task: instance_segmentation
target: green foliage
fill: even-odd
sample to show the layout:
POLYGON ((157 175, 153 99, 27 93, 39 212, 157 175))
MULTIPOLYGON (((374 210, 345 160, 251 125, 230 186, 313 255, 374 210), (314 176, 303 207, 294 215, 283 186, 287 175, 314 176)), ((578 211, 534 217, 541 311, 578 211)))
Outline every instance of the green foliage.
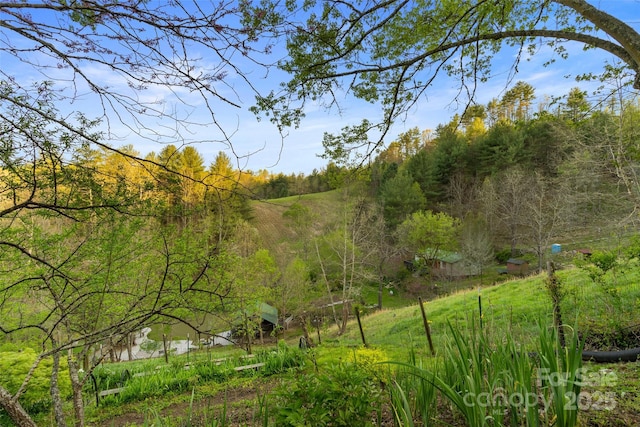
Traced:
POLYGON ((414 213, 398 227, 398 233, 401 243, 408 249, 416 253, 420 253, 428 259, 436 257, 439 251, 447 251, 454 250, 457 244, 456 239, 460 221, 442 212, 435 213, 431 211, 419 211, 414 213))
POLYGON ((391 403, 396 421, 403 426, 412 427, 421 422, 426 426, 434 425, 437 418, 437 389, 433 386, 435 373, 438 367, 417 356, 415 349, 411 347, 408 355, 409 359, 408 363, 396 366, 396 375, 390 390, 391 403), (416 368, 422 375, 414 375, 416 368), (434 367, 430 371, 427 366, 434 367))
POLYGON ((512 254, 511 253, 511 249, 509 248, 503 248, 505 249, 500 250, 495 253, 495 258, 497 262, 501 264, 506 264, 507 260, 511 258, 512 254))
POLYGON ((305 352, 297 347, 287 345, 283 340, 279 341, 275 351, 268 351, 257 354, 257 359, 265 363, 264 367, 261 369, 260 374, 266 376, 282 373, 291 369, 304 367, 306 358, 305 352))
POLYGON ((613 297, 617 297, 617 288, 616 277, 611 275, 619 265, 618 258, 616 254, 610 251, 594 251, 588 259, 577 259, 576 264, 587 273, 590 279, 601 287, 601 290, 613 297))
POLYGON ((379 410, 381 402, 381 391, 379 385, 366 370, 359 369, 358 365, 343 363, 329 367, 317 374, 307 374, 297 377, 294 382, 282 387, 277 391, 275 401, 277 409, 275 415, 275 424, 282 427, 321 426, 345 427, 356 426, 373 426, 372 416, 379 410))
POLYGON ((418 183, 416 183, 406 170, 401 169, 394 177, 384 182, 381 188, 380 198, 383 208, 384 217, 387 224, 393 229, 410 215, 425 206, 426 201, 418 183))
POLYGON ((385 362, 389 359, 384 350, 375 348, 363 347, 359 347, 353 351, 350 360, 358 369, 368 373, 372 377, 377 379, 383 382, 387 382, 389 375, 388 366, 385 362))
POLYGON ((605 251, 594 251, 590 257, 590 262, 597 268, 600 273, 599 276, 603 275, 614 268, 617 262, 617 255, 611 252, 605 251))
POLYGON ((478 157, 480 173, 484 176, 491 175, 522 163, 525 158, 524 135, 521 130, 511 123, 501 122, 493 127, 482 137, 478 143, 476 154, 478 157))
POLYGON ((414 155, 408 158, 406 162, 402 165, 404 166, 414 181, 418 183, 422 192, 428 201, 434 199, 438 199, 442 192, 442 188, 438 184, 435 174, 435 170, 434 155, 432 151, 424 150, 420 150, 414 155))
MULTIPOLYGON (((48 410, 51 404, 50 392, 51 374, 53 359, 45 358, 40 362, 19 401, 28 413, 36 413, 48 410)), ((25 348, 17 352, 0 352, 0 385, 8 390, 12 394, 17 392, 37 358, 36 352, 30 348, 25 348)), ((66 363, 61 363, 58 375, 59 388, 62 396, 67 398, 71 393, 71 389, 68 369, 66 363)), ((0 410, 0 422, 4 413, 0 410)))
MULTIPOLYGON (((158 364, 158 360, 151 360, 138 365, 131 372, 123 366, 106 364, 98 366, 93 373, 99 391, 123 387, 123 390, 116 394, 106 396, 101 399, 101 405, 119 405, 123 403, 140 401, 148 398, 180 393, 190 390, 196 385, 208 382, 224 383, 235 377, 258 376, 266 377, 302 367, 305 363, 306 354, 296 347, 292 347, 281 341, 274 351, 263 351, 251 359, 231 357, 225 360, 213 360, 193 355, 190 363, 183 357, 173 357, 169 365, 158 364), (257 368, 247 369, 236 371, 235 368, 256 363, 265 363, 257 368)), ((85 391, 91 393, 95 392, 91 383, 87 383, 85 391)))
POLYGON ((428 190, 426 194, 433 194, 438 202, 443 200, 452 177, 456 174, 466 169, 467 161, 467 154, 469 150, 469 144, 455 129, 456 123, 452 123, 452 126, 446 125, 438 128, 437 144, 433 152, 432 174, 435 186, 428 190))
POLYGON ((431 425, 436 391, 453 406, 469 427, 504 425, 548 426, 553 425, 572 427, 576 426, 582 374, 581 349, 577 341, 577 335, 573 334, 571 342, 566 348, 562 347, 553 328, 540 327, 538 343, 518 343, 509 333, 498 336, 477 329, 461 330, 449 324, 450 332, 441 367, 426 368, 414 358, 408 363, 399 363, 399 379, 393 392, 395 411, 400 415, 415 411, 426 425, 431 425), (411 402, 404 396, 415 395, 416 408, 407 407, 411 402), (532 353, 527 349, 533 344, 532 353))
MULTIPOLYGON (((458 0, 440 2, 376 3, 350 7, 341 3, 308 1, 303 8, 290 6, 283 16, 296 13, 297 21, 296 31, 287 32, 288 57, 279 64, 292 78, 284 85, 286 92, 277 96, 272 93, 260 106, 266 114, 282 115, 282 123, 297 125, 305 103, 322 101, 328 106, 340 108, 337 88, 363 101, 380 106, 383 116, 380 123, 367 124, 366 131, 377 125, 383 137, 374 144, 362 137, 363 130, 355 126, 351 133, 342 135, 343 145, 332 145, 330 153, 359 153, 364 149, 368 154, 379 148, 392 125, 418 103, 427 99, 429 92, 440 73, 455 76, 459 82, 459 95, 464 92, 473 99, 477 92, 470 87, 496 77, 494 56, 501 50, 508 49, 513 55, 515 68, 523 55, 539 55, 540 42, 548 44, 550 60, 545 65, 553 63, 555 57, 566 58, 570 55, 562 40, 591 40, 588 47, 596 47, 617 56, 622 64, 615 75, 619 80, 617 87, 638 83, 634 71, 622 75, 619 70, 637 70, 639 34, 634 28, 618 26, 620 17, 612 16, 596 5, 588 7, 582 2, 541 3, 518 1, 503 3, 478 3, 458 0), (621 45, 606 43, 608 38, 630 41, 621 45)), ((530 120, 534 93, 533 86, 524 82, 517 82, 496 104, 501 110, 493 120, 530 120)), ((581 111, 585 104, 575 102, 573 95, 571 109, 581 111)), ((617 67, 610 66, 603 73, 603 77, 613 73, 617 67)), ((585 80, 595 78, 588 74, 580 77, 585 80)), ((280 2, 270 2, 275 9, 280 2)))
POLYGON ((640 260, 640 236, 633 236, 629 244, 624 247, 623 250, 624 253, 627 258, 633 260, 640 260))
POLYGON ((554 425, 560 427, 573 427, 577 425, 579 404, 580 404, 580 391, 584 372, 582 368, 582 345, 578 340, 577 332, 573 332, 566 346, 562 348, 557 329, 542 328, 539 341, 540 360, 539 377, 542 383, 541 390, 549 397, 552 404, 548 409, 547 420, 555 418, 554 425))

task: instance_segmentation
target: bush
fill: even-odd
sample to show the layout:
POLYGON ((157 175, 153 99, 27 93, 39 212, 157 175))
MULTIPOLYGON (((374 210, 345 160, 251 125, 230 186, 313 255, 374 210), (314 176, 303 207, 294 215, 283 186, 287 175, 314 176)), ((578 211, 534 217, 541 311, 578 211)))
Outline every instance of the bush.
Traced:
POLYGON ((268 376, 287 371, 287 370, 304 366, 305 362, 305 352, 297 347, 288 346, 285 341, 281 340, 278 344, 276 351, 268 351, 258 355, 258 360, 265 363, 265 365, 261 371, 262 376, 268 376))
MULTIPOLYGON (((47 358, 41 361, 19 401, 28 413, 36 413, 48 410, 51 404, 50 392, 51 374, 53 362, 52 358, 47 358)), ((17 392, 37 357, 36 352, 30 348, 26 348, 21 351, 15 352, 0 352, 0 384, 12 394, 17 392)), ((72 395, 66 360, 61 360, 58 377, 60 392, 63 397, 72 395)))
POLYGON ((357 368, 367 373, 377 379, 384 382, 387 377, 389 365, 387 364, 388 358, 383 350, 361 347, 354 350, 352 357, 352 361, 357 368))
POLYGON ((495 253, 495 258, 498 263, 502 264, 506 263, 508 259, 512 257, 511 251, 508 247, 499 251, 495 253))
POLYGON ((381 408, 381 391, 378 382, 364 370, 360 369, 355 365, 346 363, 329 368, 326 372, 314 375, 310 374, 299 376, 295 382, 287 384, 276 392, 277 411, 275 415, 276 419, 275 425, 286 427, 303 425, 344 427, 357 426, 368 426, 375 425, 372 421, 374 413, 381 408))

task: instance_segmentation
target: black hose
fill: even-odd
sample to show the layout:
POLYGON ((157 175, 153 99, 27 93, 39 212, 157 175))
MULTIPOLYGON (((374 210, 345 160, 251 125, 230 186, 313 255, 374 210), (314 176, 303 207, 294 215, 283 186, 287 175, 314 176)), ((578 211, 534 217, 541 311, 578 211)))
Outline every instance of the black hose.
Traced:
POLYGON ((591 361, 599 363, 618 362, 635 362, 640 354, 640 347, 625 350, 615 351, 582 351, 582 359, 585 361, 591 361))

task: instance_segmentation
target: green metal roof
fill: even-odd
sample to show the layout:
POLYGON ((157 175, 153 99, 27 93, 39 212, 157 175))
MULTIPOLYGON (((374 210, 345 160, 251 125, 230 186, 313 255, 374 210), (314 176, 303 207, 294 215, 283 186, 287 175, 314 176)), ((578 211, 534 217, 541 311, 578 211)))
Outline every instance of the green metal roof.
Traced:
MULTIPOLYGON (((463 260, 463 255, 457 252, 448 251, 444 250, 438 250, 436 254, 430 259, 441 261, 452 264, 459 262, 463 260)), ((427 254, 429 255, 433 252, 427 251, 427 254)))
POLYGON ((262 319, 266 320, 274 325, 278 325, 278 311, 276 308, 269 305, 265 303, 260 303, 258 304, 262 319))

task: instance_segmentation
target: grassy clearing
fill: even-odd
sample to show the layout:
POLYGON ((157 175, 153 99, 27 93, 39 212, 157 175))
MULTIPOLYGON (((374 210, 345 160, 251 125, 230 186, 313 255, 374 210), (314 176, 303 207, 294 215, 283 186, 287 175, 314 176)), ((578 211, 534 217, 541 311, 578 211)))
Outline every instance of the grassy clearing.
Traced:
MULTIPOLYGON (((483 324, 489 329, 518 336, 532 336, 536 330, 539 319, 551 322, 551 303, 545 285, 546 273, 510 281, 480 289, 467 290, 423 303, 436 344, 446 335, 448 322, 465 329, 472 321, 479 325, 480 297, 482 309, 483 324)), ((640 318, 636 313, 640 298, 639 274, 636 270, 627 270, 616 278, 615 295, 610 294, 591 281, 581 269, 573 268, 556 272, 566 292, 562 303, 565 322, 571 325, 577 324, 580 328, 609 330, 613 328, 630 327, 640 322, 640 318)), ((384 348, 402 346, 409 342, 423 342, 425 335, 420 310, 416 300, 415 304, 407 307, 376 312, 367 316, 364 325, 368 344, 384 348)), ((354 324, 347 334, 334 342, 341 344, 357 344, 361 338, 354 324)))
POLYGON ((344 203, 342 191, 334 190, 328 192, 289 197, 264 201, 258 201, 252 202, 253 216, 252 224, 256 229, 261 240, 261 244, 280 260, 288 260, 291 256, 292 248, 299 244, 298 237, 293 229, 289 227, 282 214, 294 203, 299 203, 308 208, 314 217, 312 227, 316 230, 322 230, 324 226, 335 219, 344 203))

